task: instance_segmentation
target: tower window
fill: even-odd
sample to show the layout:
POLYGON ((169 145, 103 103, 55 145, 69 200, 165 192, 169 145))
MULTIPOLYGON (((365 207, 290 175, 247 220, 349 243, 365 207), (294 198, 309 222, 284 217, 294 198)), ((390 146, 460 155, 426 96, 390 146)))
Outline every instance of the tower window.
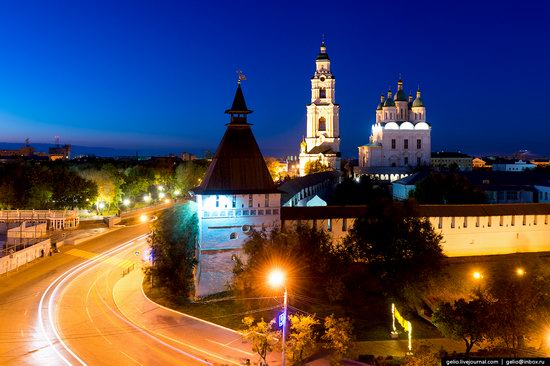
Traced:
POLYGON ((397 140, 393 139, 391 141, 391 147, 392 149, 396 149, 396 141, 397 140))
POLYGON ((404 157, 404 165, 408 165, 409 163, 408 157, 404 157))
POLYGON ((326 119, 323 117, 322 116, 319 120, 319 124, 318 129, 320 131, 326 131, 326 119))
POLYGON ((408 149, 408 139, 404 139, 404 149, 408 149))
POLYGON ((249 209, 251 207, 253 207, 253 195, 251 194, 249 194, 248 205, 249 209))
POLYGON ((385 115, 384 118, 386 121, 388 119, 387 112, 385 112, 384 115, 385 115))
POLYGON ((218 208, 219 206, 219 195, 216 195, 215 203, 215 207, 218 208))
POLYGON ((232 200, 232 208, 236 208, 236 195, 233 195, 232 200))
POLYGON ((422 141, 421 139, 417 139, 417 149, 421 149, 422 147, 422 141))
POLYGON ((265 200, 264 205, 265 207, 269 207, 269 194, 265 194, 265 200))
POLYGON ((326 98, 326 90, 325 88, 321 88, 319 91, 319 97, 322 98, 326 98))
POLYGON ((417 166, 420 166, 421 164, 421 158, 419 157, 417 157, 417 166))
POLYGON ((400 110, 401 119, 403 119, 404 115, 403 117, 403 109, 400 110))

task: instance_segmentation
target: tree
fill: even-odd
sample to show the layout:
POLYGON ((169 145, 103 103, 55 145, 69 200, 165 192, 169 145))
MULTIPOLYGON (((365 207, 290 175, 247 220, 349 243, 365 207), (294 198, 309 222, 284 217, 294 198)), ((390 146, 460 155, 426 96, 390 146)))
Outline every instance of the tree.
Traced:
MULTIPOLYGON (((97 185, 97 191, 98 193, 96 201, 91 203, 99 204, 100 202, 105 204, 109 209, 112 204, 116 202, 117 192, 117 188, 112 178, 110 173, 107 171, 92 169, 88 169, 80 172, 80 174, 82 177, 93 182, 97 185)), ((99 214, 99 206, 96 206, 98 212, 99 214)))
POLYGON ((418 217, 415 206, 412 202, 394 202, 390 200, 378 200, 367 207, 367 211, 365 216, 356 220, 348 235, 344 240, 344 246, 349 248, 350 254, 356 261, 366 263, 371 274, 383 282, 388 294, 402 300, 412 301, 421 296, 422 292, 434 276, 438 275, 444 259, 441 244, 442 236, 436 233, 427 218, 418 217))
POLYGON ((305 167, 305 173, 306 175, 315 173, 320 172, 328 171, 331 170, 330 166, 323 164, 320 160, 316 160, 314 161, 310 161, 306 162, 305 167))
POLYGON ((203 178, 206 168, 204 164, 200 164, 196 162, 192 161, 187 161, 179 164, 176 169, 174 175, 174 188, 179 190, 183 194, 187 194, 188 191, 200 184, 200 180, 203 178))
POLYGON ((311 355, 315 349, 316 341, 315 343, 316 335, 315 327, 320 323, 313 315, 289 315, 290 325, 290 334, 287 343, 287 347, 286 351, 288 359, 292 365, 302 365, 304 360, 311 355))
POLYGON ((441 366, 441 358, 438 353, 432 351, 429 346, 423 345, 414 349, 412 355, 406 355, 402 364, 404 366, 441 366))
POLYGON ((197 213, 191 201, 183 205, 179 205, 167 210, 154 224, 150 241, 152 260, 152 266, 146 269, 146 274, 153 277, 160 286, 166 288, 173 297, 182 297, 186 299, 193 294, 193 270, 197 262, 194 254, 195 248, 195 242, 198 230, 197 213))
POLYGON ((244 336, 252 345, 252 350, 260 356, 263 365, 268 365, 266 356, 277 347, 281 336, 280 332, 274 329, 274 325, 275 321, 265 322, 263 318, 256 323, 253 317, 248 316, 243 319, 243 323, 246 327, 244 336))
POLYGON ((299 226, 294 230, 287 229, 283 232, 277 229, 256 231, 252 231, 242 247, 247 258, 246 265, 237 267, 236 275, 234 279, 233 288, 245 294, 255 293, 259 294, 261 290, 260 284, 264 283, 265 268, 276 263, 287 268, 287 275, 291 281, 294 294, 310 297, 323 297, 338 301, 342 298, 346 288, 330 286, 330 281, 340 286, 340 279, 348 264, 347 253, 332 245, 331 239, 325 232, 304 226, 299 226))
POLYGON ((514 268, 496 268, 488 274, 487 292, 491 302, 491 315, 492 333, 493 337, 502 340, 504 344, 515 352, 523 346, 523 340, 527 337, 534 335, 540 327, 540 320, 550 313, 550 278, 539 269, 537 264, 524 267, 520 275, 514 268))
POLYGON ((481 190, 473 187, 468 179, 455 172, 446 173, 440 172, 431 172, 428 176, 417 183, 412 195, 419 203, 426 204, 476 204, 487 203, 487 198, 481 190))
POLYGON ((487 339, 491 329, 490 310, 490 304, 484 297, 478 297, 470 301, 460 299, 454 302, 454 304, 446 303, 440 305, 433 314, 432 321, 443 334, 446 337, 465 341, 465 348, 467 358, 473 346, 487 339))
POLYGON ((364 205, 369 204, 375 200, 386 197, 390 197, 388 192, 380 188, 374 188, 371 180, 368 176, 364 175, 360 177, 359 182, 352 178, 345 179, 339 184, 336 187, 333 195, 330 199, 330 205, 364 205))
POLYGON ((326 342, 324 347, 332 350, 331 359, 331 365, 340 365, 342 358, 348 355, 353 345, 353 328, 352 321, 348 318, 335 318, 333 314, 324 319, 324 324, 325 332, 321 338, 326 342))

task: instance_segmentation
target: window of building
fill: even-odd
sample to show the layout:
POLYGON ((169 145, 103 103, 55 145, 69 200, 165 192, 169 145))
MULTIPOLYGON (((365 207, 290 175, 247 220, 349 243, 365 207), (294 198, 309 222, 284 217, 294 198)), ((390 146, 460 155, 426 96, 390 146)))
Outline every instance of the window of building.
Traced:
POLYGON ((403 119, 404 115, 403 117, 403 109, 401 109, 400 112, 401 119, 403 119))
POLYGON ((512 215, 511 218, 511 226, 515 226, 515 215, 512 215))
POLYGON ((387 112, 383 113, 385 114, 384 118, 387 120, 388 119, 387 112))
POLYGON ((218 208, 219 206, 219 195, 216 195, 215 203, 215 207, 218 208))
POLYGON ((467 228, 468 226, 468 224, 467 217, 464 217, 463 228, 467 228))
POLYGON ((441 229, 443 228, 443 217, 439 217, 438 228, 441 229))
POLYGON ((504 218, 501 214, 500 219, 500 226, 503 226, 504 222, 504 218))
POLYGON ((417 139, 417 149, 421 149, 422 147, 422 141, 421 139, 417 139))
POLYGON ((232 208, 236 208, 236 202, 237 200, 236 195, 233 195, 232 200, 232 208))
POLYGON ((321 88, 319 92, 320 98, 326 98, 326 90, 325 88, 321 88))
POLYGON ((476 227, 478 227, 480 226, 480 217, 478 217, 480 216, 476 217, 476 225, 475 223, 476 227))
POLYGON ((396 141, 397 140, 393 139, 391 141, 391 147, 392 149, 396 149, 396 141))
POLYGON ((234 240, 238 238, 238 234, 236 232, 232 232, 230 235, 230 240, 234 240))
POLYGON ((264 201, 264 207, 269 207, 269 194, 265 194, 264 201))
POLYGON ((490 227, 492 226, 492 217, 490 216, 488 216, 488 219, 487 226, 490 227))
POLYGON ((507 200, 510 201, 517 201, 518 199, 518 192, 516 191, 507 191, 507 200))
POLYGON ((347 220, 345 217, 342 221, 342 231, 347 231, 347 220))
POLYGON ((326 131, 326 119, 323 117, 322 116, 319 120, 318 130, 321 131, 326 131))
POLYGON ((523 215, 523 220, 521 221, 523 221, 522 223, 525 227, 527 219, 526 215, 523 215))
POLYGON ((451 228, 455 228, 455 217, 452 217, 451 220, 451 228))
POLYGON ((253 207, 253 195, 251 194, 249 194, 248 205, 249 209, 251 207, 253 207))
POLYGON ((545 215, 545 219, 544 224, 547 225, 548 223, 548 215, 545 215))
POLYGON ((417 157, 417 166, 420 166, 421 164, 421 158, 419 157, 417 157))
POLYGON ((408 165, 409 163, 408 157, 404 157, 404 165, 408 165))
POLYGON ((408 149, 408 139, 404 139, 404 149, 408 149))
POLYGON ((329 218, 327 221, 327 229, 330 233, 332 230, 332 219, 329 218))

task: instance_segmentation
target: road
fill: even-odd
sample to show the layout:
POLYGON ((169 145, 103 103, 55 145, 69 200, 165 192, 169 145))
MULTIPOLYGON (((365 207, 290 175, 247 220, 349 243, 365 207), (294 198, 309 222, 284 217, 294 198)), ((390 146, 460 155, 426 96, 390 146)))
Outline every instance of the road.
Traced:
POLYGON ((240 365, 248 358, 255 360, 248 344, 243 343, 238 333, 161 307, 147 299, 140 288, 143 275, 140 265, 146 244, 143 234, 149 230, 146 224, 130 228, 124 228, 75 247, 65 247, 61 253, 0 280, 0 364, 35 365, 218 365, 240 365))

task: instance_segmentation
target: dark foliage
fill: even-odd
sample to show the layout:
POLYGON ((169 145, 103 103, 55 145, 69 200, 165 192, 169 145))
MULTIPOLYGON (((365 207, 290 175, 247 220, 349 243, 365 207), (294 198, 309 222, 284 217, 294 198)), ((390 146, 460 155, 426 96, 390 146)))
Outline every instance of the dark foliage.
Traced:
POLYGON ((156 285, 166 288, 173 297, 180 297, 189 298, 193 292, 193 270, 197 262, 195 258, 195 242, 198 230, 197 215, 192 202, 182 205, 176 206, 164 213, 154 225, 150 242, 153 265, 146 271, 147 275, 152 276, 156 285))
POLYGON ((351 178, 346 179, 336 186, 334 194, 331 198, 330 203, 332 205, 363 205, 368 204, 380 198, 389 197, 389 192, 381 187, 375 187, 368 176, 361 176, 359 182, 351 178))
POLYGON ((379 200, 369 205, 366 216, 356 220, 354 225, 344 243, 353 258, 357 261, 361 261, 367 264, 368 272, 383 281, 387 294, 402 300, 412 300, 411 296, 419 295, 432 278, 439 274, 444 257, 440 243, 442 238, 440 234, 436 233, 427 218, 418 217, 413 202, 394 202, 390 200, 379 200))
POLYGON ((442 172, 431 172, 426 178, 417 183, 413 196, 419 204, 478 204, 487 203, 487 198, 482 191, 472 186, 468 180, 457 173, 453 172, 444 173, 442 172))

